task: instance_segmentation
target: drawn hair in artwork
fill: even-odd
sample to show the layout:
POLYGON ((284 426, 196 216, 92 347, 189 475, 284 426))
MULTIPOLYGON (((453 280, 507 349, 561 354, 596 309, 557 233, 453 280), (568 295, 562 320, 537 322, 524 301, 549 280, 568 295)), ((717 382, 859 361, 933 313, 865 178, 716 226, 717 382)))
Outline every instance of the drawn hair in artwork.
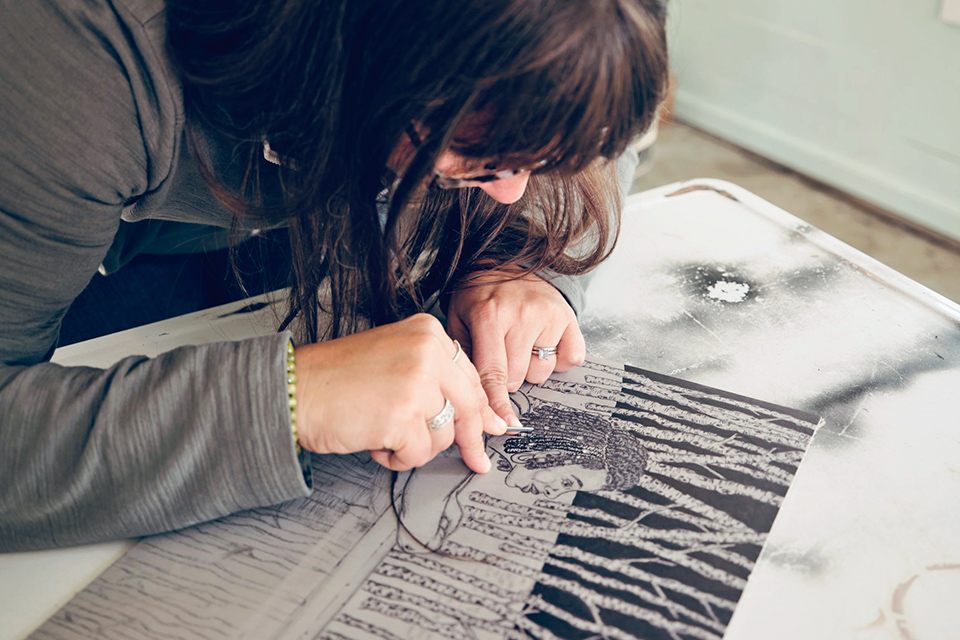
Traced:
POLYGON ((502 444, 505 457, 498 460, 498 470, 514 473, 519 466, 531 471, 569 467, 580 467, 585 470, 606 471, 606 478, 602 485, 595 487, 570 487, 586 490, 625 490, 636 485, 645 470, 647 454, 640 440, 633 432, 618 428, 607 418, 587 412, 574 411, 549 403, 541 403, 523 416, 526 425, 535 427, 535 431, 529 435, 510 437, 502 444))

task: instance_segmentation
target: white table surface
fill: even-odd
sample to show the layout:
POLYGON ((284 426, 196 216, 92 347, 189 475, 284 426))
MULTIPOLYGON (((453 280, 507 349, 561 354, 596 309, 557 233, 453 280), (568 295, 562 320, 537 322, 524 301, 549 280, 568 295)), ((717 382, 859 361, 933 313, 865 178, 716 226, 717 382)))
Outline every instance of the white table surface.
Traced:
MULTIPOLYGON (((960 639, 960 382, 960 307, 736 186, 718 181, 698 180, 645 192, 629 199, 618 249, 597 271, 581 321, 590 353, 817 414, 827 421, 814 438, 724 637, 728 639, 960 639)), ((55 551, 0 555, 0 639, 25 637, 125 551, 130 543, 121 542, 55 551)), ((55 361, 104 366, 132 352, 153 355, 181 345, 244 337, 271 330, 276 320, 269 307, 248 313, 234 313, 246 304, 238 303, 57 350, 55 361)))

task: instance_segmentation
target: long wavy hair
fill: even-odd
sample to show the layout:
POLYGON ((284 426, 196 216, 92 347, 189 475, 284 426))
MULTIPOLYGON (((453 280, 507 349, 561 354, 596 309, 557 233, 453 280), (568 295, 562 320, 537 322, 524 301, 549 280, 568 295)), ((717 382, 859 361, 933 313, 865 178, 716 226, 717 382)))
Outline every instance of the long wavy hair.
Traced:
POLYGON ((610 162, 654 122, 668 73, 662 0, 168 0, 168 46, 183 87, 190 145, 213 192, 238 215, 287 225, 292 257, 291 305, 287 321, 298 318, 301 340, 349 334, 363 324, 384 325, 420 309, 431 296, 469 286, 476 270, 495 266, 514 277, 533 272, 581 274, 599 263, 612 248, 619 222, 619 196, 610 162), (443 191, 426 187, 436 159, 448 149, 470 158, 492 160, 506 168, 546 161, 534 172, 523 199, 511 205, 499 204, 478 189, 443 191), (386 167, 412 122, 426 135, 399 176, 386 167), (209 139, 227 141, 240 178, 232 182, 210 162, 209 139), (264 160, 263 141, 287 160, 279 166, 264 160), (320 331, 320 311, 331 313, 331 325, 320 331))

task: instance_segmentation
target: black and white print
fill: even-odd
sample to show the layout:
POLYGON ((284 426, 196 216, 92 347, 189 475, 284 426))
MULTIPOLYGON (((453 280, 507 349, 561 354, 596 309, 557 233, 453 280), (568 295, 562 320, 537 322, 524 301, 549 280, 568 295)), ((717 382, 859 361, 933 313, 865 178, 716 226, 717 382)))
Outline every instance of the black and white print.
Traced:
POLYGON ((492 438, 488 448, 497 470, 483 476, 465 475, 449 489, 439 487, 429 466, 406 477, 400 488, 401 516, 411 535, 400 533, 396 544, 318 637, 324 640, 383 638, 721 638, 816 425, 815 417, 628 367, 622 369, 593 362, 538 387, 525 387, 517 399, 525 424, 536 427, 533 435, 492 438))

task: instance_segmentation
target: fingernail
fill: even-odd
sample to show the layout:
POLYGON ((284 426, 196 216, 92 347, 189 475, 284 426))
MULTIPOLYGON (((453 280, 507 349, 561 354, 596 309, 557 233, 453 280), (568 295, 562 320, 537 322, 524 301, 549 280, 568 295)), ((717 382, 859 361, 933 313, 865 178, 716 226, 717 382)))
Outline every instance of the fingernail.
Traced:
POLYGON ((490 458, 488 454, 484 453, 483 464, 484 469, 482 473, 486 473, 490 471, 492 467, 492 463, 490 458))
POLYGON ((503 418, 498 415, 494 413, 494 419, 502 434, 508 430, 508 426, 506 422, 503 418))
POLYGON ((523 425, 522 424, 517 416, 511 413, 508 416, 506 420, 508 425, 508 429, 522 429, 523 425))

